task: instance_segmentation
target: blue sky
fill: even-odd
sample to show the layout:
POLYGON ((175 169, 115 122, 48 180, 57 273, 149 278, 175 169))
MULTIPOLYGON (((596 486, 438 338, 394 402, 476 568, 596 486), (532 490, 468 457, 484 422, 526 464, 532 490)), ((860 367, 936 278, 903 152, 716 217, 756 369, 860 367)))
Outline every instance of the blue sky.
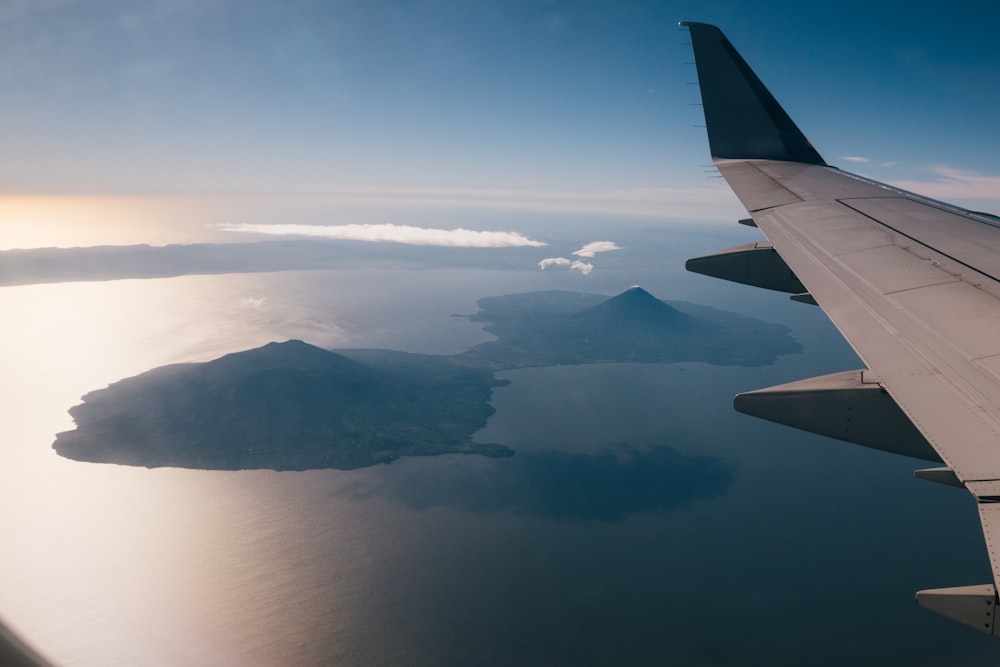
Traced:
POLYGON ((523 201, 526 191, 545 198, 613 199, 619 209, 637 201, 647 216, 692 217, 680 202, 705 207, 707 217, 740 213, 721 181, 708 180, 699 165, 709 161, 694 79, 686 33, 676 26, 680 19, 718 24, 831 164, 976 208, 1000 209, 997 110, 1000 106, 1000 53, 994 34, 1000 9, 981 3, 954 3, 946 8, 902 2, 562 2, 558 0, 276 2, 220 0, 81 1, 12 0, 0 7, 0 144, 0 193, 7 195, 159 195, 229 193, 332 193, 377 200, 384 197, 481 198, 485 207, 523 201))

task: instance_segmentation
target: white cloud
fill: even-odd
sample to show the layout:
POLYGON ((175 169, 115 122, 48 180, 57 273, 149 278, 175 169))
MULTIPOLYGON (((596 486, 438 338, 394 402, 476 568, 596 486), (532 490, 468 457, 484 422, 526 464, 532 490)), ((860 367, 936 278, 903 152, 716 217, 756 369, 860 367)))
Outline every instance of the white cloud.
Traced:
POLYGON ((866 163, 870 162, 869 158, 860 156, 841 156, 841 160, 842 159, 849 162, 862 163, 866 163))
POLYGON ((543 270, 550 267, 556 267, 569 266, 573 263, 569 259, 560 257, 542 259, 539 263, 539 268, 543 270))
POLYGON ((543 259, 539 263, 539 268, 544 270, 550 267, 566 267, 572 270, 576 270, 580 272, 584 275, 589 275, 594 268, 592 264, 579 260, 571 260, 567 258, 557 257, 543 259))
POLYGON ((450 229, 423 228, 405 225, 381 224, 317 225, 291 224, 266 224, 232 223, 217 226, 223 231, 277 235, 311 236, 331 239, 379 242, 390 242, 417 245, 452 247, 536 247, 548 245, 543 242, 533 240, 517 232, 503 231, 477 231, 460 228, 450 229))
POLYGON ((616 250, 620 250, 621 248, 611 241, 597 241, 586 244, 580 249, 571 254, 582 257, 592 258, 598 253, 616 250))
POLYGON ((898 162, 893 161, 882 162, 881 167, 890 168, 897 166, 898 162))
POLYGON ((267 297, 244 297, 239 300, 239 305, 241 306, 255 309, 259 309, 267 303, 267 297))
MULTIPOLYGON (((572 260, 568 258, 560 257, 545 258, 539 262, 539 268, 544 270, 550 267, 568 267, 569 269, 578 271, 584 275, 588 275, 594 270, 594 265, 590 263, 580 260, 572 260)), ((577 257, 592 258, 598 253, 622 249, 612 241, 594 241, 586 244, 578 250, 571 253, 577 257)))

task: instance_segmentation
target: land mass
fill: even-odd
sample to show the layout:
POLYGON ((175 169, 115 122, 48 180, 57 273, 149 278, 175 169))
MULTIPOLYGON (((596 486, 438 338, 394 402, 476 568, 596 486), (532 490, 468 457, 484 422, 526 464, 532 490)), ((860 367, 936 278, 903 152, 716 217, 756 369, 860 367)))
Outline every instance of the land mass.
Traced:
POLYGON ((498 338, 451 357, 369 349, 329 351, 295 340, 230 354, 206 363, 173 365, 155 369, 84 395, 83 402, 69 410, 77 429, 58 434, 52 447, 61 455, 76 460, 153 467, 165 466, 220 470, 254 469, 295 470, 326 468, 349 469, 390 462, 402 456, 473 453, 500 458, 514 454, 506 445, 474 442, 472 438, 494 411, 490 403, 493 388, 507 383, 494 375, 497 371, 532 366, 593 363, 698 361, 717 364, 760 365, 800 349, 785 327, 705 307, 660 301, 639 287, 614 297, 566 292, 539 292, 481 299, 473 320, 487 322, 486 329, 498 338))
POLYGON ((348 469, 390 462, 402 456, 466 453, 508 457, 514 451, 501 445, 473 443, 470 436, 485 424, 493 409, 489 403, 492 387, 504 384, 487 371, 449 363, 448 358, 383 351, 363 362, 294 340, 227 355, 207 363, 175 365, 156 369, 85 395, 83 403, 69 410, 78 428, 58 435, 54 447, 58 453, 71 459, 153 467, 168 466, 204 469, 253 469, 298 470, 318 468, 348 469))
POLYGON ((548 291, 483 298, 478 301, 480 311, 469 318, 487 323, 483 328, 498 340, 481 344, 457 356, 465 363, 500 370, 534 366, 632 362, 657 363, 697 361, 720 365, 756 366, 772 363, 781 355, 799 351, 801 347, 789 335, 789 328, 737 314, 685 302, 663 302, 640 287, 633 287, 612 298, 600 294, 548 291))

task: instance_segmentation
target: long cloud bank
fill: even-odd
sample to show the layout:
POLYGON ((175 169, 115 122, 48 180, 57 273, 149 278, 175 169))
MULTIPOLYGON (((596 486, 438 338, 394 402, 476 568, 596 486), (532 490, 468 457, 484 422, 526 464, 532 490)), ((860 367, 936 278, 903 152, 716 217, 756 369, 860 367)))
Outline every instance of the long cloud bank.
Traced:
POLYGON ((505 231, 478 231, 461 228, 450 229, 425 228, 405 225, 385 224, 363 224, 329 225, 231 223, 218 225, 218 229, 223 231, 275 235, 307 236, 331 239, 376 242, 388 242, 415 245, 451 247, 493 248, 514 247, 538 247, 548 245, 543 242, 533 240, 517 232, 505 231))

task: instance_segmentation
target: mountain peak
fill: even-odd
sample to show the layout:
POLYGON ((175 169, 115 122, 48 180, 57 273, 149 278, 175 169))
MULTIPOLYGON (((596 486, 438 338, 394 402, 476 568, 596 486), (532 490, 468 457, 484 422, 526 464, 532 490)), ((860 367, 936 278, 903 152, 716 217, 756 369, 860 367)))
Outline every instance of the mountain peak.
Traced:
POLYGON ((281 342, 270 342, 260 347, 229 354, 204 364, 200 371, 210 376, 229 379, 267 370, 292 371, 313 374, 338 373, 342 375, 367 377, 372 373, 371 369, 342 355, 294 339, 281 342))
POLYGON ((663 303, 639 285, 634 285, 612 299, 625 299, 632 300, 637 302, 642 301, 654 301, 658 303, 663 303))
POLYGON ((655 297, 643 288, 636 285, 594 307, 578 313, 575 317, 584 320, 609 320, 656 325, 675 325, 688 321, 689 317, 655 297))

